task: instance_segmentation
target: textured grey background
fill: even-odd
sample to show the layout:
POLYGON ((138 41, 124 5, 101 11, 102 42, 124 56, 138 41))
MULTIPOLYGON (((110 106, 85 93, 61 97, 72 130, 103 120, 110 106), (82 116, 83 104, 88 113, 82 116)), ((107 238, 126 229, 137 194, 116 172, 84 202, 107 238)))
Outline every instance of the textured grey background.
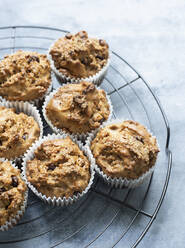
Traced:
POLYGON ((160 99, 170 121, 172 134, 171 143, 170 147, 173 152, 173 168, 169 186, 165 200, 157 217, 149 232, 139 247, 159 247, 178 248, 185 247, 185 216, 184 212, 185 206, 185 201, 184 197, 185 193, 184 183, 185 177, 184 168, 185 138, 185 118, 184 114, 185 102, 184 93, 185 95, 185 34, 184 30, 185 24, 185 1, 181 0, 177 1, 167 0, 135 0, 131 1, 121 0, 95 0, 93 1, 77 0, 66 1, 48 0, 41 1, 37 0, 28 1, 22 0, 0 0, 0 26, 13 25, 41 25, 52 26, 65 29, 74 32, 83 29, 87 30, 92 35, 97 35, 106 39, 109 43, 112 49, 116 51, 132 64, 144 77, 151 85, 160 99))

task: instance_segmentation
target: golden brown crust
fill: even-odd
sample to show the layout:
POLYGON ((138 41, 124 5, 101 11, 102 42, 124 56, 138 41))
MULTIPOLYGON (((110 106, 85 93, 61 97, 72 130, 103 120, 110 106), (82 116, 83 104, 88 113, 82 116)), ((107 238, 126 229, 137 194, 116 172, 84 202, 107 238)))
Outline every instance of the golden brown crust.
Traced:
POLYGON ((81 31, 74 35, 69 34, 57 40, 51 49, 50 52, 56 68, 64 75, 76 78, 84 78, 95 75, 99 71, 106 65, 109 56, 109 52, 107 43, 103 40, 99 40, 94 38, 89 38, 86 31, 81 31))
POLYGON ((10 221, 10 219, 15 217, 18 211, 20 210, 24 200, 24 195, 26 191, 27 188, 25 182, 21 179, 20 172, 19 170, 13 167, 9 161, 4 161, 6 162, 0 162, 0 226, 5 225, 6 221, 10 221))
POLYGON ((15 109, 9 108, 7 108, 0 106, 0 157, 3 157, 9 159, 13 159, 22 155, 26 152, 26 151, 32 144, 34 142, 38 139, 40 135, 40 131, 39 127, 37 123, 32 116, 29 116, 23 113, 18 113, 20 114, 15 113, 15 109))
POLYGON ((26 173, 28 181, 40 192, 48 197, 68 197, 72 196, 78 192, 82 192, 88 185, 90 178, 90 164, 87 158, 75 143, 71 140, 72 139, 68 137, 66 138, 46 141, 42 143, 40 147, 36 150, 34 154, 35 156, 33 160, 27 161, 27 166, 26 173))
POLYGON ((47 59, 46 55, 35 52, 18 51, 11 55, 6 55, 0 63, 0 95, 6 99, 15 101, 16 100, 28 101, 37 99, 44 96, 48 89, 51 83, 51 73, 50 64, 47 59))
POLYGON ((157 145, 156 138, 151 135, 144 126, 136 122, 132 121, 125 121, 119 124, 112 124, 105 127, 100 130, 91 144, 91 150, 96 160, 97 165, 102 169, 104 173, 113 178, 115 177, 119 178, 120 177, 130 179, 136 179, 147 171, 155 164, 159 150, 157 145))
POLYGON ((55 127, 74 133, 85 133, 89 131, 93 130, 99 127, 103 121, 107 120, 110 114, 110 110, 108 102, 104 90, 99 90, 95 88, 94 84, 86 82, 82 82, 78 84, 68 84, 60 88, 54 96, 49 102, 46 108, 46 114, 48 118, 52 123, 55 127))

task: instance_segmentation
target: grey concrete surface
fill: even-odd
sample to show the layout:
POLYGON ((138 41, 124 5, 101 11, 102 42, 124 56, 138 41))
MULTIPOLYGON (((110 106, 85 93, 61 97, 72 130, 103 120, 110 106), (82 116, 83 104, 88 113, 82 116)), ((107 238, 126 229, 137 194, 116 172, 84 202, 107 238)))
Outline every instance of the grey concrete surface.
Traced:
POLYGON ((164 108, 170 122, 172 135, 171 138, 170 147, 173 153, 173 167, 169 187, 164 202, 156 219, 149 232, 139 247, 166 248, 181 248, 185 247, 185 189, 184 185, 185 177, 185 165, 184 161, 185 147, 185 115, 184 113, 185 105, 185 34, 184 30, 185 24, 185 1, 181 0, 176 1, 170 0, 135 0, 131 1, 125 0, 96 0, 92 1, 78 0, 46 0, 42 1, 36 0, 0 0, 0 26, 15 25, 42 25, 61 28, 74 32, 79 30, 84 29, 93 35, 104 37, 109 43, 112 49, 117 52, 133 65, 144 77, 150 84, 159 98, 164 108))

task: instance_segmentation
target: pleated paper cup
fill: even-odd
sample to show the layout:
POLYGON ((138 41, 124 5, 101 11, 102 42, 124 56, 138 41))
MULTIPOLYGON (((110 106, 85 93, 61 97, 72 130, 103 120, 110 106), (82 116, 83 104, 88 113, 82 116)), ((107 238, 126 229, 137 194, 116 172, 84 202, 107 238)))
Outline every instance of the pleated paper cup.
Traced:
MULTIPOLYGON (((134 188, 140 185, 150 177, 154 170, 155 166, 154 164, 151 168, 138 178, 137 179, 133 179, 121 178, 123 177, 117 178, 118 177, 113 178, 105 174, 101 168, 97 165, 96 160, 94 157, 90 147, 92 142, 96 136, 96 135, 100 129, 108 125, 114 124, 118 124, 124 121, 128 121, 126 120, 116 120, 112 121, 108 122, 110 123, 104 124, 95 132, 87 137, 86 144, 87 145, 85 145, 91 157, 91 159, 93 162, 96 173, 107 183, 111 186, 117 188, 124 188, 122 187, 134 188)), ((153 137, 154 137, 151 132, 147 130, 152 136, 153 137)), ((157 145, 159 148, 158 142, 157 145)))
MULTIPOLYGON (((76 137, 76 138, 81 140, 84 141, 88 136, 96 131, 96 129, 86 133, 68 133, 66 130, 60 129, 53 125, 52 123, 47 116, 46 112, 46 108, 49 102, 58 91, 60 89, 57 89, 49 94, 46 98, 42 108, 43 115, 46 121, 52 130, 57 134, 64 134, 62 133, 70 134, 76 137)), ((107 120, 103 122, 105 124, 109 122, 111 120, 113 111, 113 106, 111 102, 110 98, 106 93, 106 98, 108 102, 109 106, 110 112, 109 116, 107 120)), ((101 90, 99 89, 101 88, 97 87, 98 90, 101 90)), ((69 84, 68 82, 67 84, 69 84)))
MULTIPOLYGON (((0 226, 0 231, 6 231, 8 230, 18 223, 18 222, 24 214, 26 209, 28 196, 28 189, 27 189, 24 194, 24 200, 19 210, 14 217, 13 217, 7 221, 4 225, 0 226)), ((10 161, 11 165, 15 168, 18 169, 18 168, 14 163, 10 161)), ((0 158, 0 161, 2 162, 9 161, 5 159, 3 159, 5 158, 0 158)), ((21 172, 21 178, 24 180, 23 174, 21 172)))
POLYGON ((106 74, 108 70, 110 64, 111 52, 109 49, 109 59, 108 57, 107 62, 102 69, 92 76, 87 77, 83 78, 76 78, 71 76, 67 76, 62 73, 56 68, 53 60, 51 54, 50 56, 50 51, 53 46, 57 40, 55 40, 55 41, 50 47, 47 54, 48 59, 50 62, 51 67, 56 76, 60 82, 61 84, 69 82, 72 83, 78 83, 82 81, 86 81, 91 82, 97 85, 100 85, 106 74))
POLYGON ((53 135, 48 135, 46 136, 42 139, 36 142, 29 150, 23 159, 23 174, 28 186, 33 192, 36 195, 42 200, 46 203, 47 203, 54 206, 62 206, 72 204, 83 197, 88 192, 90 188, 93 183, 95 171, 94 170, 94 166, 91 160, 90 154, 89 153, 86 147, 78 140, 73 136, 68 135, 64 134, 51 134, 53 135), (90 163, 90 172, 91 176, 87 187, 84 189, 82 193, 78 193, 69 198, 63 197, 48 197, 37 190, 28 180, 26 175, 26 171, 27 161, 33 159, 35 150, 44 142, 50 140, 54 140, 56 139, 67 138, 65 137, 70 136, 73 142, 77 144, 79 147, 84 153, 88 159, 90 163))
MULTIPOLYGON (((16 102, 25 102, 25 103, 27 102, 34 105, 38 107, 40 107, 40 106, 44 100, 45 98, 52 90, 54 78, 54 74, 55 73, 51 72, 51 82, 45 94, 39 98, 33 100, 23 101, 19 101, 17 100, 16 102)), ((15 102, 15 101, 8 100, 1 96, 0 97, 0 102, 7 102, 5 101, 11 102, 15 102)))
MULTIPOLYGON (((15 101, 16 102, 10 101, 2 101, 4 102, 0 102, 0 106, 3 106, 7 108, 12 108, 16 109, 16 113, 20 113, 22 112, 30 117, 31 115, 38 124, 40 129, 40 134, 39 139, 42 138, 43 134, 43 125, 40 114, 37 108, 31 104, 27 102, 15 101)), ((23 153, 20 157, 13 158, 9 159, 15 163, 16 163, 20 162, 24 155, 23 153)), ((26 151, 25 152, 26 154, 26 151)))

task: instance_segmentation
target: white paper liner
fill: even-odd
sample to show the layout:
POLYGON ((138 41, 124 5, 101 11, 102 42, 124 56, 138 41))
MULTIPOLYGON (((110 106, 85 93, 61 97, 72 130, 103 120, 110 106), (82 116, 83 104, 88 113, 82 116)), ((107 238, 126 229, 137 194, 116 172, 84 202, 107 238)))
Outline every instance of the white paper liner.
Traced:
MULTIPOLYGON (((96 162, 95 158, 94 158, 90 148, 92 140, 96 137, 96 135, 100 129, 108 125, 114 124, 118 124, 124 121, 127 121, 127 119, 124 120, 116 119, 104 124, 102 124, 102 126, 92 134, 90 134, 87 138, 85 146, 86 146, 93 162, 95 170, 99 176, 103 178, 103 180, 111 186, 117 188, 124 188, 122 187, 134 188, 138 186, 143 183, 146 179, 150 177, 154 170, 155 166, 154 164, 148 171, 147 171, 141 176, 137 179, 118 178, 113 178, 109 176, 106 175, 96 163, 96 162)), ((148 129, 147 130, 152 136, 156 138, 148 129)), ((158 142, 157 145, 159 148, 158 142)))
POLYGON ((73 136, 72 135, 60 134, 49 134, 42 139, 38 141, 29 149, 27 153, 23 159, 23 172, 24 178, 29 188, 42 200, 46 203, 50 204, 54 206, 62 206, 66 205, 66 206, 75 202, 85 195, 89 190, 93 182, 95 173, 94 168, 93 161, 91 161, 91 158, 89 153, 85 146, 78 140, 73 136), (73 141, 74 142, 75 142, 88 158, 90 163, 90 172, 91 176, 88 185, 82 193, 78 193, 69 198, 63 197, 54 197, 52 198, 45 195, 41 193, 27 180, 26 173, 26 163, 28 160, 32 160, 34 157, 34 152, 44 141, 58 139, 68 137, 66 136, 70 136, 73 141))
MULTIPOLYGON (((26 209, 28 196, 28 187, 27 190, 25 192, 24 196, 24 200, 20 208, 20 209, 15 216, 4 224, 5 225, 0 226, 0 231, 6 231, 11 228, 18 223, 18 222, 24 214, 26 209)), ((14 168, 18 169, 18 168, 13 162, 9 161, 14 168)), ((5 162, 9 160, 2 158, 0 158, 1 163, 2 162, 5 162)), ((21 178, 25 181, 22 172, 21 174, 21 178)))
POLYGON ((57 70, 54 64, 54 62, 51 55, 50 56, 50 51, 53 46, 58 39, 53 42, 53 43, 50 47, 47 54, 48 59, 50 62, 51 67, 52 69, 59 79, 61 83, 71 82, 72 83, 78 83, 82 81, 86 81, 91 82, 97 85, 100 85, 102 81, 106 74, 110 64, 111 52, 109 49, 109 57, 107 61, 107 62, 102 69, 95 74, 95 75, 84 78, 76 78, 68 76, 67 76, 63 74, 57 70))
MULTIPOLYGON (((17 102, 27 102, 34 105, 38 107, 40 106, 40 104, 51 91, 52 89, 54 77, 54 74, 55 73, 51 72, 51 82, 45 94, 39 98, 33 100, 27 101, 18 101, 17 99, 17 102)), ((7 101, 11 102, 15 102, 16 101, 7 100, 7 99, 2 97, 1 95, 0 97, 0 102, 3 101, 1 102, 7 101)))
MULTIPOLYGON (((12 102, 14 101, 2 101, 4 102, 0 102, 0 106, 3 106, 7 108, 15 108, 17 113, 23 112, 24 113, 28 115, 28 116, 32 116, 37 123, 38 123, 40 130, 40 134, 39 139, 41 139, 43 135, 43 125, 40 114, 37 108, 31 104, 27 102, 18 101, 12 102)), ((15 163, 20 162, 26 152, 26 150, 24 154, 23 153, 20 157, 9 159, 15 163)))
MULTIPOLYGON (((45 101, 42 108, 43 115, 46 121, 52 130, 57 134, 57 133, 61 134, 65 133, 67 134, 71 134, 64 130, 60 129, 59 129, 53 125, 51 121, 48 118, 46 112, 46 107, 54 95, 55 94, 56 94, 59 89, 59 88, 49 94, 45 99, 45 101)), ((86 133, 72 133, 72 135, 81 140, 85 140, 88 136, 96 131, 96 129, 86 133)), ((108 119, 103 122, 102 124, 106 124, 107 123, 111 120, 113 111, 113 106, 111 102, 110 98, 105 91, 107 101, 108 101, 109 106, 110 110, 110 113, 108 119)), ((100 87, 96 87, 96 89, 100 90, 101 89, 100 87)), ((67 84, 71 84, 69 83, 67 83, 60 87, 62 87, 67 84)))

